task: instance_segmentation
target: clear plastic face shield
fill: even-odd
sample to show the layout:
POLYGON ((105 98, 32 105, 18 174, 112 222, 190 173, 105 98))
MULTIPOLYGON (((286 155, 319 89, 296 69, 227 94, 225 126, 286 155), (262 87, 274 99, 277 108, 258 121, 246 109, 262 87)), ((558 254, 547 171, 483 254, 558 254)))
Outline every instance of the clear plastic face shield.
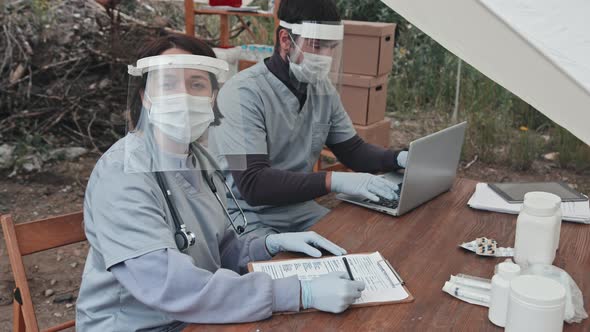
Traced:
POLYGON ((319 86, 329 84, 337 88, 340 84, 342 56, 342 44, 344 32, 342 22, 314 22, 288 23, 281 20, 280 25, 285 28, 291 31, 290 36, 292 40, 292 47, 288 56, 291 74, 297 81, 319 86))
MULTIPOLYGON (((207 148, 209 128, 217 125, 224 119, 216 109, 215 99, 219 88, 217 78, 220 73, 228 70, 228 65, 225 61, 211 57, 186 54, 170 54, 143 58, 137 61, 136 66, 128 66, 128 72, 130 76, 127 109, 127 137, 125 145, 125 171, 129 173, 173 171, 201 169, 217 169, 216 162, 221 158, 207 148)), ((236 170, 244 170, 246 165, 245 153, 233 150, 231 167, 236 170)), ((236 136, 244 128, 241 124, 236 125, 236 136)))

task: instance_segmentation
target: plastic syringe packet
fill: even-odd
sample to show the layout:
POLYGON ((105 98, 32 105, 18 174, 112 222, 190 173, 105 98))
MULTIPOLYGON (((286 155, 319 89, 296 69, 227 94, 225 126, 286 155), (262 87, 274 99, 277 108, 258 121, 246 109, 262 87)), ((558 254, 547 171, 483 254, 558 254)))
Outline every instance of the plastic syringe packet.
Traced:
POLYGON ((468 303, 482 306, 489 307, 491 292, 491 282, 489 279, 485 279, 462 274, 456 275, 458 276, 451 275, 449 281, 446 282, 441 290, 458 299, 468 303))
POLYGON ((514 249, 509 247, 498 247, 496 240, 481 237, 476 239, 473 241, 460 244, 460 247, 473 252, 480 256, 499 257, 514 257, 514 249))

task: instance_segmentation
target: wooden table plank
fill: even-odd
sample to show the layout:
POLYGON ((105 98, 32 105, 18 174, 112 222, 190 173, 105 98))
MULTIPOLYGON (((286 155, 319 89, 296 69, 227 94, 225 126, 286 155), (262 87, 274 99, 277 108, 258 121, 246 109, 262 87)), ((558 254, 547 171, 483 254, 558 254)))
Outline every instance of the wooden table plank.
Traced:
MULTIPOLYGON (((237 16, 242 22, 242 17, 246 16, 257 17, 265 17, 274 18, 274 14, 266 12, 248 12, 213 9, 201 9, 197 8, 192 11, 193 15, 185 14, 185 22, 187 34, 194 35, 194 15, 218 15, 220 22, 220 40, 219 47, 224 48, 232 47, 230 43, 230 16, 237 16)), ((185 12, 188 7, 185 3, 185 12)), ((243 25, 248 29, 247 25, 243 25)))
MULTIPOLYGON (((226 325, 191 325, 185 331, 210 330, 235 331, 265 331, 274 330, 297 331, 319 330, 326 331, 382 331, 502 331, 487 320, 487 308, 464 303, 441 291, 443 285, 450 275, 462 273, 491 278, 494 266, 504 259, 498 258, 483 258, 458 248, 459 244, 483 236, 496 239, 501 246, 514 246, 516 216, 469 209, 466 204, 476 185, 474 180, 458 179, 452 191, 442 195, 404 216, 396 218, 344 203, 338 206, 312 229, 347 249, 350 253, 379 251, 388 259, 405 280, 415 299, 413 303, 351 309, 339 315, 318 312, 293 315, 278 315, 264 321, 246 324, 226 325)), ((582 290, 586 305, 590 303, 590 226, 564 222, 562 228, 560 246, 555 264, 569 272, 582 290)), ((586 319, 582 324, 565 324, 564 331, 590 331, 590 320, 586 319)), ((281 254, 276 258, 295 257, 291 254, 281 254)))
POLYGON ((241 11, 222 10, 214 9, 194 9, 194 13, 198 15, 221 15, 240 16, 263 17, 267 17, 271 18, 274 17, 274 13, 263 12, 241 11))

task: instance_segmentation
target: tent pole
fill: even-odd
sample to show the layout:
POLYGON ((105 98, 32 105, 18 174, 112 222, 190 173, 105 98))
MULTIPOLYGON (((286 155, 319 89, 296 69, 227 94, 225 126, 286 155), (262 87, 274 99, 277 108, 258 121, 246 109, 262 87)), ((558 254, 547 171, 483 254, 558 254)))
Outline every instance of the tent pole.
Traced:
POLYGON ((460 89, 461 73, 462 61, 459 57, 458 59, 458 63, 456 79, 456 89, 454 106, 454 110, 452 116, 452 120, 451 118, 452 123, 457 123, 458 121, 458 115, 459 101, 460 89))

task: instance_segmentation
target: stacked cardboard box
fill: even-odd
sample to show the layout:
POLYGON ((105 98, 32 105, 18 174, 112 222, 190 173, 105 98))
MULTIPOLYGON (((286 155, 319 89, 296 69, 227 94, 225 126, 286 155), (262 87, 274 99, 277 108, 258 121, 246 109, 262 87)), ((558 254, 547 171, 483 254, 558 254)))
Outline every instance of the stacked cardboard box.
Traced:
POLYGON ((389 148, 390 140, 390 120, 385 118, 385 114, 387 102, 387 85, 389 76, 393 63, 393 59, 395 24, 387 23, 352 21, 344 21, 343 66, 343 75, 341 83, 341 100, 353 123, 359 136, 367 142, 389 148))
MULTIPOLYGON (((385 114, 387 102, 387 86, 389 75, 393 65, 393 60, 395 24, 387 23, 352 21, 344 21, 343 68, 340 96, 345 109, 349 115, 359 136, 367 142, 388 148, 390 144, 390 120, 385 118, 385 114)), ((337 162, 333 163, 335 156, 325 147, 313 170, 345 170, 345 166, 337 162)))

